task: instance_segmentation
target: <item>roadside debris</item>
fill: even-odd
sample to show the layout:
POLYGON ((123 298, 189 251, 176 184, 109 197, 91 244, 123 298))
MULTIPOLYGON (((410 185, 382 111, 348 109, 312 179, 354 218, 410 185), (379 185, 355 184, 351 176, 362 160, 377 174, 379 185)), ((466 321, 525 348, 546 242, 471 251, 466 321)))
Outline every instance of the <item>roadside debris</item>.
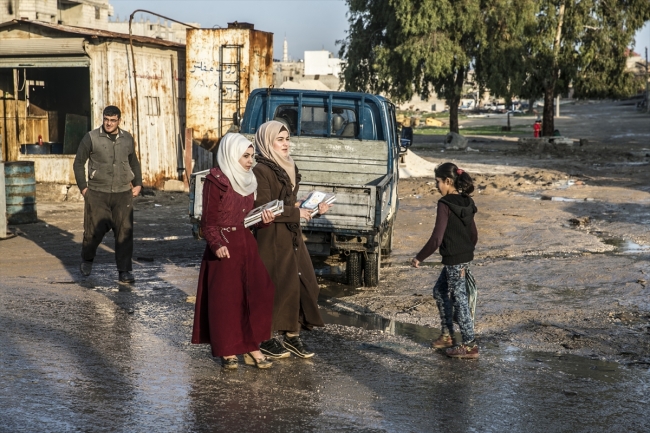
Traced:
POLYGON ((468 139, 454 132, 449 132, 446 137, 445 142, 445 149, 462 150, 466 149, 468 144, 468 139))
POLYGON ((591 219, 588 215, 583 217, 573 218, 569 220, 573 225, 580 226, 585 226, 591 223, 591 219))

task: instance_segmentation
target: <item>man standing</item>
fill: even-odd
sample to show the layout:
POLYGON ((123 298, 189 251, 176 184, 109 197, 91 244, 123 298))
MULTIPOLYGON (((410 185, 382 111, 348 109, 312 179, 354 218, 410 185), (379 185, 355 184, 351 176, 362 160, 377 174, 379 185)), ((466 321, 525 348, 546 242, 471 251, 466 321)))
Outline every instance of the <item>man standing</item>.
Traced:
POLYGON ((142 185, 141 167, 136 155, 133 138, 130 133, 119 128, 121 114, 120 109, 114 106, 107 106, 103 112, 103 122, 102 126, 86 134, 80 143, 74 163, 74 171, 77 184, 85 200, 84 217, 84 232, 82 248, 82 260, 79 271, 85 276, 90 275, 97 248, 108 231, 112 229, 115 237, 115 254, 120 283, 131 283, 135 281, 132 272, 133 234, 133 210, 132 201, 140 192, 142 185), (87 178, 85 167, 88 160, 87 178))

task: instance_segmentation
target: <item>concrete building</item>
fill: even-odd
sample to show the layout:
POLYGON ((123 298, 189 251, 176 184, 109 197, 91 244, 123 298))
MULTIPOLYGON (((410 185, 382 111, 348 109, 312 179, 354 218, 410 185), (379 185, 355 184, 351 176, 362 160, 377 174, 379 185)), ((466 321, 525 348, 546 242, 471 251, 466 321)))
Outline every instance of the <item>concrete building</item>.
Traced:
MULTIPOLYGON (((109 4, 109 0, 4 0, 5 6, 0 5, 0 23, 16 19, 22 19, 42 21, 47 23, 106 30, 118 33, 129 33, 128 16, 121 20, 118 16, 113 20, 109 19, 113 16, 113 7, 109 4)), ((174 22, 158 19, 152 20, 141 17, 133 22, 132 27, 133 34, 153 38, 161 39, 184 44, 187 27, 174 22)), ((201 26, 197 23, 188 23, 197 27, 201 26)))
POLYGON ((291 61, 274 61, 273 66, 273 79, 274 87, 280 88, 286 82, 300 81, 304 75, 304 63, 301 61, 289 62, 291 61))
POLYGON ((160 187, 167 179, 179 179, 183 170, 182 137, 185 126, 185 45, 141 36, 134 36, 135 72, 128 35, 101 30, 25 20, 14 20, 0 24, 0 135, 3 159, 7 161, 30 160, 35 162, 36 181, 74 185, 72 165, 79 142, 86 132, 101 125, 103 107, 116 104, 122 111, 122 128, 131 132, 136 140, 136 149, 141 162, 145 186, 160 187), (40 141, 58 148, 58 153, 37 155, 20 152, 40 141))
POLYGON ((85 27, 97 29, 108 29, 108 17, 113 15, 113 9, 108 0, 5 0, 0 8, 0 23, 16 19, 36 20, 54 24, 85 27))
POLYGON ((341 86, 340 78, 341 68, 341 60, 333 57, 332 53, 325 51, 304 51, 304 60, 290 61, 288 54, 288 44, 285 38, 283 49, 283 61, 274 61, 274 86, 280 88, 286 88, 306 90, 340 90, 341 86))
MULTIPOLYGON (((141 17, 132 23, 132 32, 136 35, 143 36, 165 40, 183 44, 186 44, 186 31, 188 27, 171 21, 163 20, 159 18, 153 21, 141 17)), ((125 17, 123 21, 117 18, 108 22, 106 29, 115 32, 129 34, 129 18, 125 17)), ((199 23, 186 23, 198 28, 201 27, 199 23)))
POLYGON ((304 74, 307 76, 324 76, 331 75, 338 78, 341 73, 341 66, 342 62, 340 58, 335 58, 332 53, 324 50, 319 51, 304 51, 304 61, 305 65, 304 74))

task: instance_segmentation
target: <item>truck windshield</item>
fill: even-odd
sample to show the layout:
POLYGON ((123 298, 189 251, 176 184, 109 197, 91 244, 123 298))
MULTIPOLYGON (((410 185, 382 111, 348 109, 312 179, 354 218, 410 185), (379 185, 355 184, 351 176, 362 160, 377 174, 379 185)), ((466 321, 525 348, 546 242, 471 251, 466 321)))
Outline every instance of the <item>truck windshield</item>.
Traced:
POLYGON ((358 126, 357 114, 354 109, 332 106, 332 113, 328 113, 327 106, 317 105, 303 105, 300 117, 298 116, 299 107, 292 105, 282 105, 277 107, 274 115, 274 119, 283 123, 289 128, 291 135, 296 135, 298 130, 298 119, 300 118, 300 135, 324 137, 328 136, 328 121, 331 125, 331 136, 335 136, 345 138, 354 138, 357 136, 358 126))

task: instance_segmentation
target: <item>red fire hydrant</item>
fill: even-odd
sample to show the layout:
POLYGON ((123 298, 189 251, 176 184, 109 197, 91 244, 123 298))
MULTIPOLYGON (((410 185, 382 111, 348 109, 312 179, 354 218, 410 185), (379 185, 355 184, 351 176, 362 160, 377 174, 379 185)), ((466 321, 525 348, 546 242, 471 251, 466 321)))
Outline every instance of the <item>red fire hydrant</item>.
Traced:
POLYGON ((534 137, 537 138, 541 136, 541 130, 542 126, 541 121, 537 120, 534 125, 533 127, 534 133, 534 137))

